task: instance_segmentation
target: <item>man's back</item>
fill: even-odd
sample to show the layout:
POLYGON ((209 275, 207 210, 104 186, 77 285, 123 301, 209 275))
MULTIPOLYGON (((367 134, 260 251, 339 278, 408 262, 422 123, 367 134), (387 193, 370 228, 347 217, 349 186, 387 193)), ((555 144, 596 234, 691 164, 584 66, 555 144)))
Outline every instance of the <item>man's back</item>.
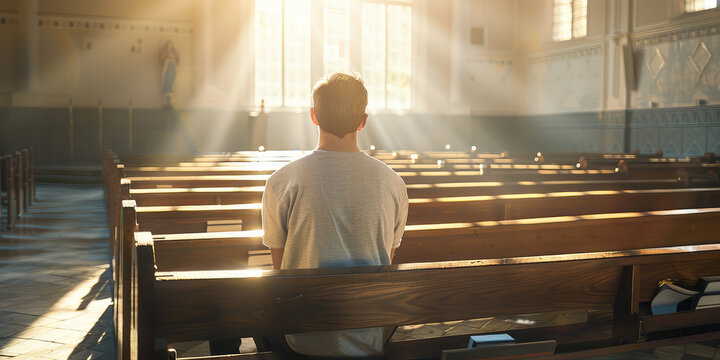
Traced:
MULTIPOLYGON (((404 182, 394 171, 381 162, 361 152, 317 151, 287 165, 272 175, 268 181, 263 200, 263 214, 264 242, 269 248, 284 248, 281 269, 383 265, 390 265, 390 251, 399 246, 407 215, 407 195, 404 182)), ((336 356, 340 355, 361 356, 374 354, 382 350, 382 329, 373 328, 347 331, 315 333, 287 336, 288 343, 295 350, 304 354, 322 356, 336 356)))

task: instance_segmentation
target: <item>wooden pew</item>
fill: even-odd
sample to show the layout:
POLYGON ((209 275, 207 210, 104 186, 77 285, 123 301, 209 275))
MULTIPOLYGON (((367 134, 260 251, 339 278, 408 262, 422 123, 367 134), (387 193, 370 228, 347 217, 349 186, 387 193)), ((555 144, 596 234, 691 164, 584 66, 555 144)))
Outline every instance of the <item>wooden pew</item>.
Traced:
MULTIPOLYGON (((407 225, 458 222, 494 221, 555 216, 575 216, 589 214, 621 212, 640 212, 656 210, 713 207, 720 207, 720 188, 702 189, 636 190, 513 194, 490 196, 485 195, 468 197, 416 198, 410 200, 407 225)), ((151 231, 164 234, 207 231, 209 221, 241 221, 243 230, 260 230, 262 203, 247 203, 227 205, 183 205, 138 207, 137 212, 141 231, 151 231)))
MULTIPOLYGON (((516 181, 520 180, 535 181, 566 180, 620 180, 625 177, 614 172, 604 171, 584 170, 552 171, 547 173, 534 170, 484 176, 475 171, 435 172, 398 172, 407 184, 445 183, 462 182, 499 181, 516 181)), ((262 186, 270 175, 201 175, 199 176, 170 176, 148 177, 129 177, 135 188, 182 187, 231 187, 262 186)))
MULTIPOLYGON (((630 165, 623 160, 616 164, 606 167, 589 169, 585 168, 579 169, 572 165, 522 164, 468 164, 464 163, 452 164, 390 164, 389 166, 405 177, 411 177, 406 182, 414 182, 413 178, 419 176, 445 176, 449 175, 462 176, 477 176, 484 180, 511 180, 515 177, 563 175, 565 178, 586 174, 585 178, 591 179, 588 175, 611 174, 616 173, 619 178, 638 180, 671 179, 677 178, 683 181, 686 186, 697 185, 705 183, 715 186, 720 185, 718 177, 720 165, 695 163, 649 164, 636 164, 630 165)), ((130 168, 126 169, 127 175, 136 179, 149 177, 214 175, 221 176, 248 175, 269 175, 279 168, 281 164, 251 164, 232 166, 186 166, 164 167, 149 166, 130 168)), ((443 179, 437 180, 426 178, 426 182, 435 181, 447 182, 443 179)))
MULTIPOLYGON (((565 170, 501 169, 488 172, 470 170, 462 171, 401 171, 397 172, 407 184, 444 183, 465 182, 500 181, 541 181, 604 180, 608 181, 629 179, 633 180, 674 179, 683 178, 682 171, 688 174, 685 178, 686 185, 693 185, 697 181, 702 182, 702 186, 717 186, 717 176, 720 167, 704 167, 681 169, 670 168, 664 169, 653 168, 642 170, 625 172, 610 170, 565 170)), ((211 175, 186 176, 152 176, 130 177, 137 188, 180 187, 238 187, 263 185, 269 174, 255 175, 217 175, 211 172, 211 175)))
POLYGON ((30 191, 29 190, 30 201, 31 205, 33 203, 36 197, 35 169, 35 151, 33 145, 27 148, 29 152, 28 155, 29 159, 28 164, 29 174, 28 178, 30 191))
MULTIPOLYGON (((720 209, 658 211, 647 214, 597 214, 576 218, 552 218, 467 224, 448 224, 408 226, 403 243, 394 260, 400 263, 423 261, 440 261, 506 257, 520 255, 524 256, 618 250, 676 245, 696 245, 717 241, 716 225, 720 219, 720 209)), ((189 270, 239 269, 247 266, 247 251, 263 249, 260 231, 155 235, 155 265, 162 271, 189 270)), ((131 248, 131 241, 124 241, 119 257, 120 283, 118 306, 119 316, 131 305, 126 293, 130 287, 130 265, 128 255, 131 248)), ((137 228, 134 201, 125 201, 123 211, 123 234, 126 239, 131 239, 132 233, 137 228)), ((128 338, 127 328, 117 333, 119 337, 128 338)), ((127 317, 119 326, 130 321, 127 317)))
MULTIPOLYGON (((16 222, 18 217, 22 215, 25 209, 29 208, 33 202, 35 189, 33 168, 34 160, 34 150, 31 148, 25 148, 4 156, 0 156, 0 187, 2 194, 0 197, 0 203, 5 207, 5 228, 12 229, 16 222)), ((0 227, 2 227, 2 221, 0 221, 0 227)))
MULTIPOLYGON (((508 182, 441 183, 437 184, 411 184, 407 186, 409 198, 423 198, 461 196, 496 195, 519 193, 543 193, 569 191, 615 190, 652 189, 670 189, 679 188, 683 185, 675 179, 657 180, 639 181, 635 180, 591 181, 548 181, 536 182, 530 181, 508 182)), ((264 186, 253 186, 251 187, 230 187, 162 188, 130 189, 130 194, 139 206, 172 205, 216 205, 261 202, 264 186)))
MULTIPOLYGON (((716 225, 720 220, 720 208, 658 210, 644 213, 599 213, 577 216, 563 216, 528 219, 455 223, 407 225, 402 244, 395 257, 396 263, 477 259, 516 256, 523 256, 635 249, 636 248, 705 244, 717 241, 716 225)), ((155 235, 157 266, 165 270, 214 269, 235 269, 248 266, 248 251, 267 249, 262 245, 262 230, 207 233, 180 233, 155 235)), ((123 213, 127 229, 137 229, 136 209, 133 201, 125 201, 123 213)), ((125 232, 122 251, 128 251, 132 238, 125 232)), ((121 270, 128 269, 126 265, 118 265, 121 270)))
POLYGON ((633 212, 640 212, 656 210, 720 207, 720 188, 688 188, 684 189, 607 190, 539 193, 488 195, 457 197, 411 198, 408 219, 408 224, 430 224, 440 221, 469 222, 520 219, 559 216, 573 216, 596 213, 633 212))
POLYGON ((32 173, 30 165, 30 151, 26 148, 21 150, 21 156, 23 176, 22 175, 23 182, 22 186, 24 195, 23 204, 26 209, 30 207, 32 203, 31 173, 32 173))
POLYGON ((23 159, 22 152, 16 151, 14 155, 13 160, 15 164, 15 179, 14 181, 16 197, 16 211, 18 216, 22 216, 24 212, 24 204, 25 200, 24 185, 25 183, 24 178, 24 174, 23 159))
MULTIPOLYGON (((657 235, 675 235, 683 231, 667 227, 685 225, 701 233, 709 226, 712 230, 719 219, 716 214, 687 216, 681 212, 678 216, 666 216, 673 212, 656 214, 650 222, 637 220, 636 214, 609 214, 610 221, 594 221, 595 226, 589 227, 583 224, 601 215, 591 215, 586 218, 566 218, 560 230, 555 229, 559 219, 536 219, 528 223, 500 222, 493 224, 487 221, 474 223, 461 228, 456 224, 440 224, 433 226, 409 226, 405 235, 405 242, 397 258, 398 261, 409 262, 434 256, 471 256, 479 258, 485 256, 503 257, 517 254, 520 248, 535 254, 569 251, 581 252, 601 248, 607 250, 638 246, 638 229, 662 229, 657 235), (629 221, 616 229, 625 236, 608 237, 619 241, 606 244, 587 242, 595 230, 599 232, 614 229, 614 223, 621 221, 623 216, 629 221), (538 239, 538 234, 552 233, 552 239, 566 240, 554 246, 538 239), (496 236, 493 241, 486 239, 488 231, 496 236)), ((247 266, 247 251, 264 249, 259 232, 247 232, 204 234, 166 234, 181 231, 205 231, 203 221, 213 218, 237 219, 248 209, 238 211, 216 208, 215 215, 209 215, 210 211, 199 211, 196 206, 196 211, 187 212, 188 221, 195 221, 197 228, 189 228, 164 214, 166 223, 158 225, 152 217, 144 217, 141 211, 140 229, 148 229, 165 234, 158 237, 157 263, 163 269, 220 269, 247 266)), ((495 217, 508 216, 506 207, 522 209, 521 201, 532 203, 549 199, 564 201, 571 199, 580 206, 574 211, 582 211, 583 198, 596 197, 605 198, 604 205, 617 207, 623 203, 630 207, 624 210, 638 211, 637 205, 651 208, 691 203, 700 206, 716 204, 719 189, 692 189, 687 191, 671 191, 664 194, 660 191, 646 191, 611 194, 557 194, 562 196, 539 198, 534 193, 525 198, 491 199, 469 201, 468 212, 472 212, 473 203, 497 204, 486 205, 487 211, 472 220, 487 219, 490 211, 496 211, 495 217), (656 204, 667 194, 680 196, 672 203, 656 204), (499 206, 497 201, 506 201, 509 205, 499 206), (622 195, 631 196, 623 202, 622 195)), ((138 227, 133 203, 133 210, 125 209, 123 216, 130 221, 124 228, 133 231, 138 227)), ((652 238, 648 239, 650 245, 677 244, 678 240, 671 236, 660 239, 652 238)), ((564 212, 567 207, 555 204, 555 206, 529 206, 540 214, 547 215, 546 208, 557 208, 564 212)), ((429 208, 425 212, 435 220, 441 219, 441 210, 429 208)), ((255 204, 253 208, 257 229, 259 229, 259 204, 255 204)), ((127 254, 130 240, 126 240, 118 252, 127 254)), ((446 215, 446 220, 453 221, 462 216, 451 212, 446 215)), ((129 264, 118 264, 114 267, 127 273, 129 264)), ((691 237, 692 241, 707 242, 712 240, 691 237)), ((414 208, 428 203, 412 204, 411 215, 414 208)), ((117 259, 127 259, 121 253, 117 259)), ((116 284, 126 284, 120 278, 116 284)), ((409 220, 410 224, 424 222, 409 220)), ((174 213, 184 208, 175 208, 174 213)))
POLYGON ((571 191, 616 190, 649 189, 673 189, 680 188, 685 185, 676 179, 659 179, 657 180, 565 180, 543 181, 471 182, 459 183, 411 184, 407 185, 408 197, 415 198, 454 196, 499 195, 503 194, 526 193, 541 193, 571 191))
POLYGON ((6 218, 5 223, 6 229, 10 230, 14 227, 16 220, 16 210, 17 198, 15 182, 16 178, 15 173, 16 172, 14 158, 12 155, 5 155, 2 159, 2 191, 4 195, 1 202, 5 205, 5 214, 6 218))
MULTIPOLYGON (((648 348, 663 345, 660 330, 689 328, 718 324, 720 309, 704 310, 653 317, 643 312, 641 304, 650 300, 660 280, 671 276, 692 284, 701 276, 720 273, 720 244, 591 253, 433 263, 402 264, 392 266, 336 269, 164 272, 155 268, 152 234, 136 233, 133 251, 134 314, 132 351, 142 359, 164 358, 168 356, 165 344, 169 342, 280 334, 380 326, 394 326, 577 309, 614 309, 612 342, 615 346, 604 348, 605 353, 622 351, 622 344, 641 344, 648 348)), ((443 349, 428 350, 427 346, 404 347, 401 354, 387 347, 386 358, 418 358, 437 357, 443 349), (422 353, 412 352, 413 348, 422 349, 422 353)), ((268 358, 258 354, 241 358, 268 358)), ((687 337, 682 340, 690 342, 695 338, 687 337)), ((720 337, 720 333, 709 333, 714 337, 720 337)))

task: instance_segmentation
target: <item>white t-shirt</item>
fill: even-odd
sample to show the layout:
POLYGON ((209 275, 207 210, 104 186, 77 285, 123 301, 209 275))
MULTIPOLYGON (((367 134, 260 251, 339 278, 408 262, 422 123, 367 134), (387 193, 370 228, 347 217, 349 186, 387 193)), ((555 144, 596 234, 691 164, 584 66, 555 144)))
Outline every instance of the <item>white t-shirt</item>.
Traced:
MULTIPOLYGON (((384 163, 362 152, 317 151, 292 162, 278 170, 268 179, 263 197, 263 243, 270 248, 285 248, 281 268, 286 269, 383 265, 390 265, 390 251, 400 245, 408 213, 408 202, 406 186, 400 176, 384 163)), ((317 356, 362 356, 375 355, 382 352, 383 340, 381 327, 352 330, 305 333, 286 336, 289 346, 299 353, 317 356)))

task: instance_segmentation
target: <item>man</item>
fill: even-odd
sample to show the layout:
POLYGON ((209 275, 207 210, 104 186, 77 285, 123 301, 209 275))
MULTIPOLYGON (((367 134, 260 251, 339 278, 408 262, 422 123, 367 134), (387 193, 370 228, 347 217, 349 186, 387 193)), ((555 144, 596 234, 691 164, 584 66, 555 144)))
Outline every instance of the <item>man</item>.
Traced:
MULTIPOLYGON (((312 121, 319 129, 318 146, 314 152, 288 164, 274 173, 267 182, 263 197, 263 243, 271 249, 274 268, 279 269, 389 265, 396 249, 400 244, 406 221, 408 208, 407 192, 403 181, 389 166, 357 149, 357 134, 366 124, 367 91, 361 79, 355 74, 333 73, 318 81, 313 90, 313 107, 309 110, 312 121)), ((287 344, 297 353, 314 356, 371 356, 381 354, 383 347, 383 328, 370 328, 353 330, 320 332, 286 335, 287 344)))

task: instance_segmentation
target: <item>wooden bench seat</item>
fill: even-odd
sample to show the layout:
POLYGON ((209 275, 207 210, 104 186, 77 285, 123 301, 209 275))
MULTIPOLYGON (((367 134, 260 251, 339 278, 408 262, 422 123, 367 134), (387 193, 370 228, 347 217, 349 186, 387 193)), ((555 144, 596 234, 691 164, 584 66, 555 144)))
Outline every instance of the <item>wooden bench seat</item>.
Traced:
MULTIPOLYGON (((132 333, 135 341, 131 350, 144 359, 165 358, 168 354, 163 348, 166 342, 279 334, 378 326, 393 326, 574 309, 614 309, 613 343, 637 343, 646 338, 653 339, 653 327, 643 327, 652 318, 639 314, 640 303, 651 299, 660 280, 671 277, 693 284, 699 276, 720 273, 720 244, 607 252, 449 262, 404 264, 382 267, 268 271, 259 270, 166 272, 155 270, 152 234, 137 233, 133 256, 136 290, 133 294, 136 315, 132 333)), ((677 315, 673 328, 680 329, 690 326, 717 324, 719 309, 677 315)), ((419 358, 438 356, 442 348, 430 350, 425 346, 419 358)))

